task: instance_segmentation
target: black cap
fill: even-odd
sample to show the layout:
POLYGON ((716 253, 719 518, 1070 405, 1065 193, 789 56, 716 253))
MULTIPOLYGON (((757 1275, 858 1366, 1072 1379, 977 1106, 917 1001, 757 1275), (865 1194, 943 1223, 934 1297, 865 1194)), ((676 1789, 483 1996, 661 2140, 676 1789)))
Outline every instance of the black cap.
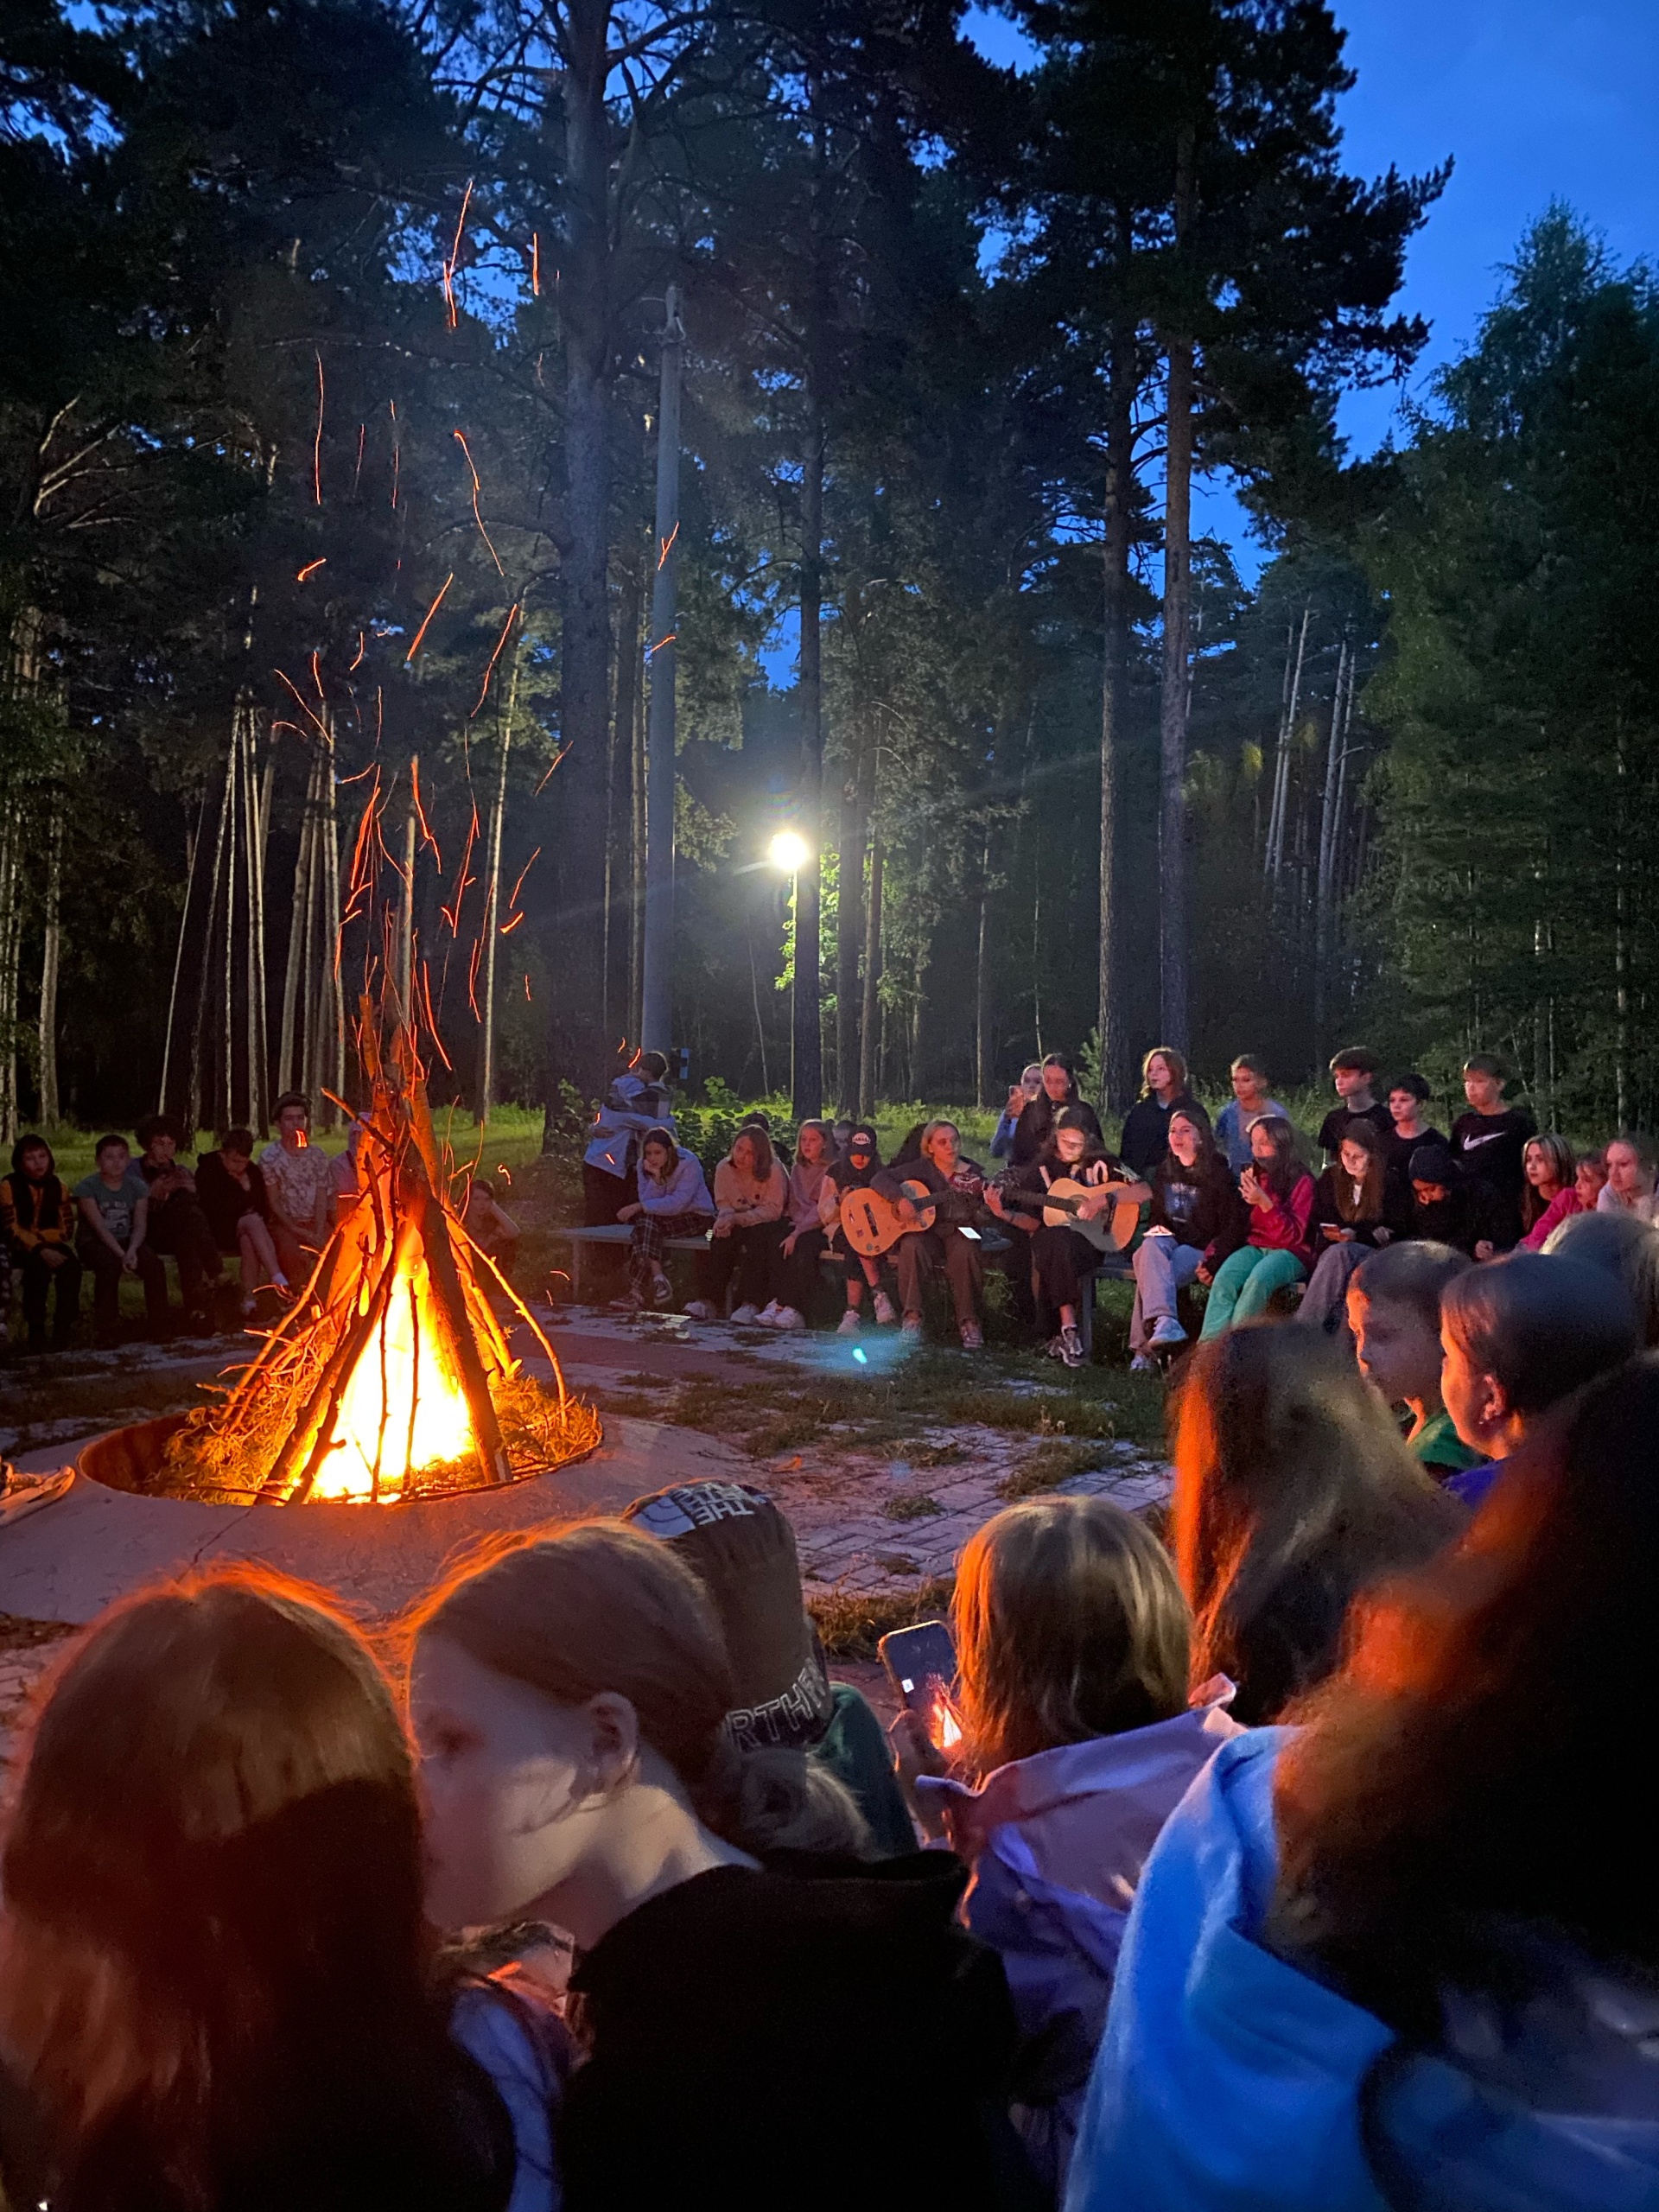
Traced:
POLYGON ((797 1547, 790 1522, 766 1494, 744 1484, 712 1480, 670 1487, 631 1503, 622 1518, 641 1533, 672 1543, 704 1585, 721 1624, 739 1702, 727 1715, 725 1725, 739 1751, 806 1747, 822 1739, 832 1716, 832 1699, 822 1650, 804 1609, 797 1547))

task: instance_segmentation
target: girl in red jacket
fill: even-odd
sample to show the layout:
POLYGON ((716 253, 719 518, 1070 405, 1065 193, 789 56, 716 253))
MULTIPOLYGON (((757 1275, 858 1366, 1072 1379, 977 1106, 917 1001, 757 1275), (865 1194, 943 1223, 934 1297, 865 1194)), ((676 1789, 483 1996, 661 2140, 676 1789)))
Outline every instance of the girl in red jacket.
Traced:
POLYGON ((1249 1131, 1254 1163, 1240 1175, 1240 1192, 1249 1210, 1248 1241, 1217 1269, 1200 1334, 1205 1339, 1218 1334, 1236 1322, 1262 1315, 1275 1290, 1306 1279, 1312 1263, 1311 1226, 1315 1200, 1315 1183, 1296 1156, 1294 1131, 1288 1120, 1269 1116, 1254 1123, 1249 1131))

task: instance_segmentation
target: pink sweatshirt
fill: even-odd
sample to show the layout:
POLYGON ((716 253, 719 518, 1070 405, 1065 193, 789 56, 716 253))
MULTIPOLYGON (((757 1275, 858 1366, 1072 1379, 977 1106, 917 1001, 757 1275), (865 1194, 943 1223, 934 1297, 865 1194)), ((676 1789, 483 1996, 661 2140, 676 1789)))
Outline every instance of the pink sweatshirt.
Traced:
POLYGON ((1299 1175, 1287 1201, 1275 1201, 1268 1210, 1249 1207, 1248 1243, 1259 1249, 1287 1250, 1310 1268, 1313 1261, 1310 1231, 1317 1189, 1313 1177, 1305 1172, 1299 1175))
POLYGON ((1541 1253, 1549 1235, 1560 1222, 1584 1210, 1573 1185, 1567 1185, 1555 1195, 1532 1229, 1521 1239, 1522 1248, 1541 1253))

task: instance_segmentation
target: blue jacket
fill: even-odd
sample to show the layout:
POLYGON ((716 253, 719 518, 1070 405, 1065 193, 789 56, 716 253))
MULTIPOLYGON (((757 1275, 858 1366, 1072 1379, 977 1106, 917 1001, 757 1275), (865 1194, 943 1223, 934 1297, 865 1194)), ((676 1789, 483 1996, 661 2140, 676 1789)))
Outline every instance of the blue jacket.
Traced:
POLYGON ((1147 1864, 1130 1918, 1071 2167, 1066 2212, 1659 2212, 1659 2093, 1645 2077, 1659 2068, 1645 2053, 1659 2026, 1659 2003, 1624 1990, 1612 2005, 1592 1972, 1564 1985, 1567 2001, 1458 2035, 1458 2003, 1447 2002, 1447 2043, 1432 2053, 1405 2053, 1376 2076, 1371 2136, 1389 2169, 1389 2196, 1381 2194, 1361 2134, 1361 2097, 1374 2067, 1396 2041, 1389 2027, 1263 1948, 1256 1939, 1273 1892, 1278 1859, 1271 1802, 1274 1763, 1289 1732, 1265 1728, 1224 1745, 1173 1815, 1147 1864))

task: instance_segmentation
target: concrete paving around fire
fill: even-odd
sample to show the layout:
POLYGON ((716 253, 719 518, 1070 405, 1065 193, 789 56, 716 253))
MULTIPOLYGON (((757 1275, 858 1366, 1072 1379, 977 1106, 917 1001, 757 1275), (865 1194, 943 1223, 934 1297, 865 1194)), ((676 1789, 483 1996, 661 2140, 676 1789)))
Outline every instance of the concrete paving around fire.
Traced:
MULTIPOLYGON (((1111 1495, 1133 1510, 1162 1504, 1170 1473, 1154 1444, 1158 1405, 1136 1378, 1095 1369, 1084 1382, 1049 1363, 901 1348, 890 1330, 850 1340, 581 1313, 563 1319, 554 1334, 569 1388, 599 1405, 607 1430, 602 1450, 581 1465, 501 1491, 383 1510, 352 1505, 244 1509, 128 1497, 79 1479, 64 1499, 0 1531, 0 1760, 18 1714, 64 1635, 127 1590, 216 1560, 257 1558, 328 1586, 367 1623, 385 1621, 427 1586, 453 1554, 484 1532, 615 1510, 633 1496, 671 1482, 716 1475, 750 1480, 775 1497, 798 1531, 805 1594, 844 1673, 873 1689, 869 1634, 940 1599, 963 1542, 1012 1497, 1052 1490, 1111 1495), (860 1625, 843 1637, 843 1613, 860 1625)), ((67 1463, 92 1433, 192 1400, 220 1363, 194 1344, 171 1356, 145 1351, 85 1359, 55 1388, 48 1362, 22 1397, 0 1446, 32 1471, 67 1463), (37 1417, 49 1391, 53 1419, 37 1417)))

